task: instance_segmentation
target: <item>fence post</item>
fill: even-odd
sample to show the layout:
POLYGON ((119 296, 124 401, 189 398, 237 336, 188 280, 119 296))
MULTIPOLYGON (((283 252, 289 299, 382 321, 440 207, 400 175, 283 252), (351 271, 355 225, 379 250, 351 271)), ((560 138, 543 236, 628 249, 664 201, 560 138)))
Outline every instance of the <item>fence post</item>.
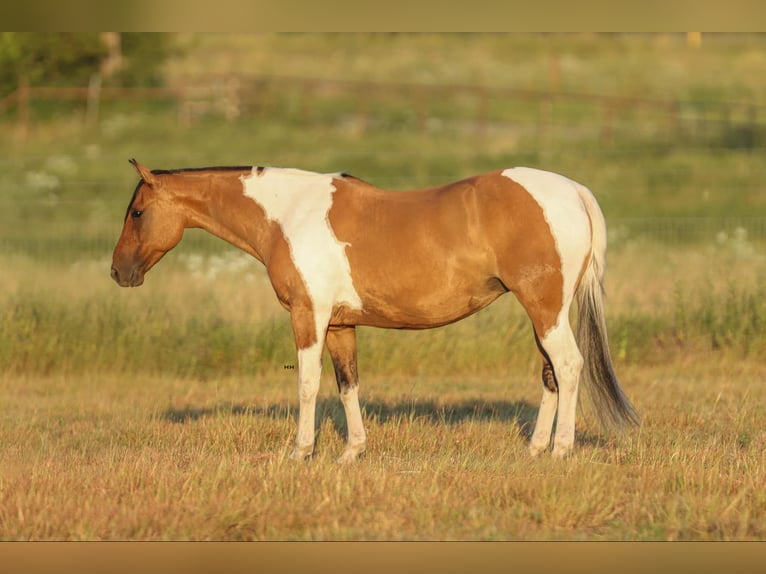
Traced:
POLYGON ((553 98, 549 96, 550 97, 539 98, 538 103, 537 140, 539 148, 543 148, 548 143, 548 135, 549 129, 553 122, 553 98))
POLYGON ((415 92, 417 120, 419 131, 422 133, 426 132, 427 128, 428 110, 428 100, 426 92, 424 88, 418 87, 415 92))
POLYGON ((613 121, 615 108, 615 104, 608 99, 605 99, 603 105, 602 122, 601 139, 603 145, 610 146, 612 145, 614 140, 613 125, 613 121))
POLYGON ((357 94, 356 103, 356 121, 355 132, 357 136, 363 136, 367 129, 369 122, 369 96, 370 92, 365 87, 357 94))
POLYGON ((305 81, 300 82, 303 86, 301 90, 300 103, 300 112, 302 121, 306 126, 310 125, 313 118, 311 102, 315 96, 316 89, 316 85, 313 81, 305 81))
POLYGON ((673 101, 668 104, 668 134, 671 135, 676 134, 679 125, 680 107, 680 103, 677 101, 673 101))
POLYGON ((90 77, 87 94, 86 113, 86 125, 91 128, 97 124, 99 112, 101 87, 101 78, 100 74, 94 74, 90 77))
POLYGON ((762 144, 760 131, 757 124, 758 118, 758 111, 755 105, 751 104, 748 109, 747 116, 748 127, 752 140, 752 144, 749 150, 751 153, 754 148, 758 147, 762 144))
POLYGON ((18 110, 16 134, 18 138, 23 139, 25 138, 28 132, 29 118, 29 107, 30 93, 28 80, 26 76, 21 76, 17 93, 17 102, 18 110))
POLYGON ((485 138, 488 132, 489 122, 489 95, 485 86, 478 91, 479 102, 478 109, 478 119, 479 133, 480 137, 485 138))

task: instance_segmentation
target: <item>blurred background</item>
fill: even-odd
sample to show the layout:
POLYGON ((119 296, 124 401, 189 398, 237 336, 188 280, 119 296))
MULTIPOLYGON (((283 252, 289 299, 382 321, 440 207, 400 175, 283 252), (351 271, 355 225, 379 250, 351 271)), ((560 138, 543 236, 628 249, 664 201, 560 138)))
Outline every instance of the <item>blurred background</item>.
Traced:
POLYGON ((126 159, 135 157, 154 169, 233 164, 289 166, 321 171, 347 171, 384 188, 403 189, 444 183, 483 171, 515 165, 528 165, 558 171, 587 184, 598 196, 615 240, 639 234, 667 241, 713 240, 738 233, 753 239, 765 236, 762 149, 766 142, 766 36, 739 34, 611 35, 597 34, 307 34, 150 34, 132 33, 42 34, 2 33, 0 45, 0 249, 59 259, 107 257, 136 179, 126 159))
MULTIPOLYGON (((262 539, 763 540, 766 536, 766 251, 766 35, 743 34, 282 34, 0 33, 0 540, 262 539), (489 170, 525 165, 559 172, 590 187, 606 215, 609 239, 605 310, 615 371, 642 419, 642 427, 622 436, 601 432, 586 399, 577 416, 576 455, 568 462, 525 456, 540 397, 540 357, 529 320, 512 295, 453 325, 425 331, 357 329, 361 408, 371 441, 364 463, 340 470, 332 461, 343 449, 346 423, 327 356, 317 408, 318 456, 310 465, 288 465, 298 407, 296 353, 288 314, 277 302, 262 265, 239 250, 199 231, 189 231, 137 289, 120 289, 109 276, 111 255, 138 179, 129 157, 156 169, 253 164, 353 174, 380 187, 399 190, 444 184, 489 170)), ((149 26, 186 20, 203 4, 186 2, 171 14, 160 2, 95 3, 89 13, 149 26)), ((670 27, 673 14, 708 15, 709 9, 666 1, 654 12, 645 0, 635 7, 670 27)), ((249 26, 280 21, 258 6, 257 20, 216 1, 216 10, 249 26)), ((46 8, 42 19, 83 21, 71 2, 59 2, 63 15, 46 8)), ((728 2, 719 20, 760 13, 728 2)), ((411 17, 417 2, 403 11, 386 1, 380 12, 411 17)), ((576 5, 592 27, 604 21, 608 6, 592 15, 576 5)), ((436 22, 452 11, 432 11, 412 22, 436 22)), ((467 2, 467 20, 492 13, 467 2)), ((554 26, 563 17, 557 6, 548 13, 554 26)), ((612 3, 625 19, 629 3, 612 3)), ((320 18, 336 17, 324 2, 320 18)))
MULTIPOLYGON (((704 308, 719 341, 745 317, 763 314, 763 243, 766 238, 766 162, 766 36, 755 34, 282 34, 107 33, 1 33, 0 40, 0 255, 5 262, 0 283, 8 297, 70 277, 73 293, 85 283, 101 285, 104 310, 119 307, 117 289, 109 283, 109 262, 137 176, 127 160, 134 157, 149 167, 163 169, 217 165, 269 165, 329 172, 346 171, 383 188, 398 190, 443 184, 487 170, 524 165, 560 172, 592 188, 608 221, 614 295, 628 351, 640 323, 630 314, 663 308, 672 340, 680 340, 677 329, 704 308), (682 283, 727 279, 722 291, 739 284, 738 273, 755 273, 754 283, 730 296, 736 313, 716 316, 716 303, 699 298, 699 308, 686 308, 692 288, 682 283)), ((208 277, 258 267, 220 240, 192 231, 162 265, 208 277)), ((56 313, 38 311, 48 292, 43 291, 25 307, 17 302, 6 307, 7 340, 17 340, 20 327, 56 313)), ((735 336, 751 345, 753 331, 763 340, 763 319, 735 336)), ((643 320, 644 339, 656 338, 657 324, 643 320)), ((76 314, 63 301, 58 308, 63 318, 76 314)))

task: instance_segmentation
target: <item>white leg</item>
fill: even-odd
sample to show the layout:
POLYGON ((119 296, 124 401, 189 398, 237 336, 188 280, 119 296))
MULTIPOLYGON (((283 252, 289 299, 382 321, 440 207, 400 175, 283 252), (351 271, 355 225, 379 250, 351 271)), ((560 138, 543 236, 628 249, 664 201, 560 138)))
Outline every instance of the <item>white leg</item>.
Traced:
POLYGON ((541 402, 535 427, 530 444, 530 454, 535 456, 548 449, 550 443, 550 439, 558 402, 558 394, 543 387, 543 393, 541 402))
POLYGON ((312 346, 298 350, 299 382, 299 408, 298 429, 294 451, 291 455, 292 459, 302 460, 313 453, 315 438, 315 425, 316 399, 320 384, 323 341, 319 339, 312 346))
POLYGON ((559 325, 550 331, 541 342, 552 363, 555 372, 558 385, 558 412, 553 452, 553 457, 566 457, 573 449, 575 432, 575 420, 577 404, 579 380, 583 365, 583 359, 580 353, 570 326, 567 320, 560 320, 559 325))
POLYGON ((345 412, 347 422, 348 434, 347 445, 338 461, 341 463, 353 462, 366 449, 366 434, 363 423, 361 413, 358 397, 358 385, 352 385, 343 389, 340 394, 341 399, 345 412))

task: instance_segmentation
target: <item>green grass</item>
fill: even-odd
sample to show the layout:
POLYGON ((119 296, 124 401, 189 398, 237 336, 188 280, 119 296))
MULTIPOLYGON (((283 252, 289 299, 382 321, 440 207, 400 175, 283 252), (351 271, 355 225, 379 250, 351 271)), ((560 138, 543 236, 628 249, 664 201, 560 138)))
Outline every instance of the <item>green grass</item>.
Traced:
MULTIPOLYGON (((259 123, 257 138, 249 125, 202 124, 188 131, 157 117, 143 120, 113 136, 101 135, 94 142, 83 132, 49 142, 42 133, 20 145, 0 144, 0 191, 3 209, 0 218, 0 250, 6 253, 27 253, 40 260, 51 260, 108 257, 120 230, 126 207, 137 179, 126 159, 134 156, 154 169, 225 164, 260 164, 297 167, 328 172, 345 170, 384 188, 405 189, 442 184, 485 171, 513 165, 526 165, 558 171, 586 184, 597 195, 611 229, 641 237, 664 239, 659 226, 665 218, 693 218, 686 227, 672 227, 690 230, 668 240, 714 240, 723 216, 740 219, 724 226, 729 230, 742 225, 753 238, 766 238, 766 227, 760 214, 766 211, 760 184, 764 172, 758 154, 712 148, 685 148, 629 152, 623 148, 601 150, 562 145, 540 150, 499 134, 488 136, 488 141, 447 131, 435 133, 400 130, 381 130, 361 138, 332 126, 311 126, 300 130, 300 138, 274 120, 259 123), (151 133, 159 127, 163 131, 162 136, 151 133)), ((196 247, 221 251, 225 246, 219 242, 195 239, 196 247)), ((65 128, 47 127, 54 132, 65 128)))
MULTIPOLYGON (((6 372, 48 375, 59 373, 117 372, 211 379, 223 376, 261 376, 276 374, 296 361, 288 314, 279 305, 261 264, 231 248, 225 255, 192 255, 171 252, 148 276, 146 285, 138 289, 120 289, 110 280, 108 260, 40 266, 34 260, 17 257, 4 260, 7 271, 0 283, 0 360, 6 372)), ((729 243, 668 249, 651 242, 618 243, 610 250, 607 280, 607 311, 613 351, 618 359, 630 364, 671 362, 684 355, 718 351, 754 360, 766 350, 766 261, 760 256, 761 246, 742 239, 729 243)), ((490 374, 537 371, 538 359, 529 321, 512 295, 507 295, 473 317, 440 329, 418 332, 359 328, 359 355, 362 368, 373 374, 412 376, 449 376, 456 373, 490 374)))
MULTIPOLYGON (((749 73, 760 64, 763 37, 746 35, 706 36, 701 50, 689 49, 683 36, 519 35, 283 35, 185 35, 178 41, 187 47, 167 65, 168 84, 177 86, 187 74, 203 68, 225 74, 238 69, 253 74, 318 77, 348 81, 375 81, 383 85, 360 93, 353 83, 315 92, 274 80, 243 96, 241 117, 229 123, 218 113, 203 115, 186 128, 173 105, 144 102, 102 102, 98 127, 85 127, 81 112, 43 102, 44 110, 34 113, 27 138, 18 137, 13 112, 0 119, 0 249, 55 260, 108 255, 137 177, 126 161, 133 156, 153 168, 243 164, 286 166, 331 172, 346 171, 385 188, 404 189, 441 184, 484 171, 515 165, 530 165, 563 173, 589 186, 596 194, 611 225, 650 235, 635 217, 753 217, 764 213, 761 119, 751 125, 746 105, 725 121, 715 106, 703 117, 700 105, 728 100, 757 101, 766 90, 761 74, 749 73), (646 97, 684 101, 674 121, 665 109, 625 107, 614 111, 611 143, 603 141, 604 108, 599 104, 563 98, 551 104, 495 93, 482 113, 480 100, 465 92, 438 88, 446 84, 646 97), (424 101, 417 88, 387 90, 392 81, 432 86, 424 101), (324 55, 318 69, 315 54, 324 55)), ((761 238, 766 234, 760 221, 747 228, 761 238)))

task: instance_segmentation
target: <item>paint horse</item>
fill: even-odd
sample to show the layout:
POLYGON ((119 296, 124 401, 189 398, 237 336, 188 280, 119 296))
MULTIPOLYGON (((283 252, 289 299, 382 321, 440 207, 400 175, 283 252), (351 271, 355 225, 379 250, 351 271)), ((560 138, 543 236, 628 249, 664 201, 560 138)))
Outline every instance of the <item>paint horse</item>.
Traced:
POLYGON ((606 245, 605 221, 594 197, 586 187, 554 173, 520 167, 491 172, 439 187, 406 192, 388 192, 347 174, 322 174, 292 169, 253 167, 219 167, 152 171, 131 159, 140 179, 126 212, 123 229, 114 251, 111 276, 121 287, 142 285, 146 273, 181 240, 185 228, 202 228, 252 255, 264 264, 279 302, 289 311, 298 357, 299 417, 293 458, 302 459, 313 454, 315 439, 315 414, 324 345, 329 351, 347 421, 347 443, 339 462, 353 461, 365 450, 366 436, 359 405, 355 329, 357 325, 404 329, 425 329, 453 323, 481 309, 510 290, 528 313, 542 358, 543 394, 529 449, 533 456, 549 448, 554 420, 553 456, 565 456, 573 449, 578 388, 581 372, 600 419, 608 426, 625 426, 638 420, 612 369, 603 310, 602 285, 606 245), (569 310, 575 297, 579 306, 576 335, 570 325, 569 310))

